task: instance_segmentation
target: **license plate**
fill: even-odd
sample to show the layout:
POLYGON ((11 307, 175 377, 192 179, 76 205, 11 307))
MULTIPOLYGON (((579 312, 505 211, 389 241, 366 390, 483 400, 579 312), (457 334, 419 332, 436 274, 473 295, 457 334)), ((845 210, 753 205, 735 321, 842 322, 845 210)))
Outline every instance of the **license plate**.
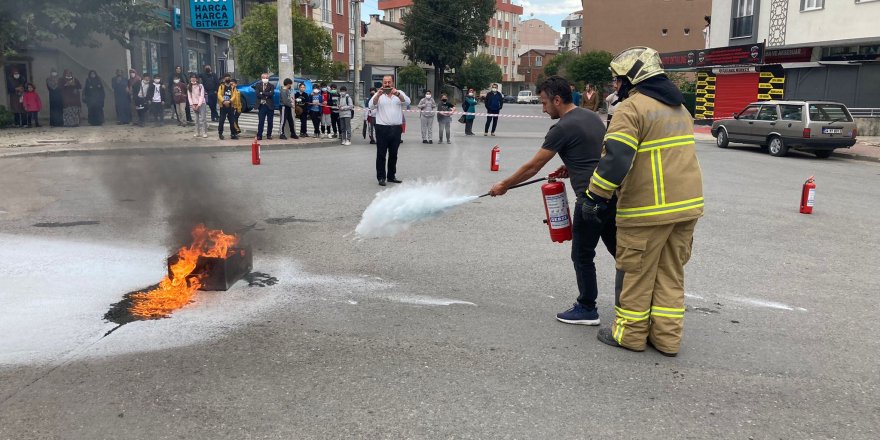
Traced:
POLYGON ((823 134, 840 134, 842 133, 842 129, 836 128, 823 128, 822 131, 823 134))

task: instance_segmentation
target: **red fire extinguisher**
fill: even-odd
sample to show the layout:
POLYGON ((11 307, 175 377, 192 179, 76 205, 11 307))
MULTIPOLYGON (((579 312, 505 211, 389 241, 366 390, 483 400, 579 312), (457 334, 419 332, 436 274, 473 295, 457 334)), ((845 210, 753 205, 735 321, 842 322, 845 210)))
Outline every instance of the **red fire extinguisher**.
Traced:
POLYGON ((548 226, 552 241, 561 243, 572 239, 572 223, 570 215, 566 190, 564 183, 556 180, 555 176, 551 175, 546 183, 542 185, 541 189, 544 201, 546 218, 544 221, 548 226))
POLYGON ((260 165, 261 161, 260 154, 260 145, 256 137, 255 137, 253 142, 252 145, 252 164, 255 165, 260 165))
POLYGON ((803 185, 802 189, 802 193, 800 207, 800 213, 807 214, 812 214, 813 210, 816 187, 813 176, 810 176, 807 180, 803 185))
POLYGON ((500 167, 500 149, 497 144, 491 149, 490 171, 499 171, 500 167))

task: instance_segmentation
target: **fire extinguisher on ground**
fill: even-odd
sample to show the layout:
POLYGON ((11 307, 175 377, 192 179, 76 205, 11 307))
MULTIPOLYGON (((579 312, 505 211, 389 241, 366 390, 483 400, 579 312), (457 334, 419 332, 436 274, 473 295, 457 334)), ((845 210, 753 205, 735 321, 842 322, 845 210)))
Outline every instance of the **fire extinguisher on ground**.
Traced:
POLYGON ((260 154, 260 145, 256 137, 255 137, 253 142, 252 145, 252 164, 255 165, 260 165, 261 161, 260 154))
POLYGON ((802 193, 800 207, 800 213, 805 214, 812 214, 814 203, 816 187, 813 176, 810 176, 807 180, 803 185, 802 189, 802 193))
POLYGON ((500 149, 497 144, 491 149, 490 171, 499 171, 500 167, 500 149))
POLYGON ((543 184, 541 188, 545 209, 546 218, 544 221, 548 226, 552 241, 561 243, 572 239, 572 223, 569 208, 566 189, 564 183, 556 180, 556 176, 552 175, 548 177, 547 183, 543 184))

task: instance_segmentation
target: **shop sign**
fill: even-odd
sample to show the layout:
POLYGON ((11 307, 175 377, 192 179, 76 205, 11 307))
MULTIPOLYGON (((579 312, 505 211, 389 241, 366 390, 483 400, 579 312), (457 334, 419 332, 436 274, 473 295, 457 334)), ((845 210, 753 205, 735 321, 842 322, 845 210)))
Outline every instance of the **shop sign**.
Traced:
POLYGON ((234 0, 190 0, 190 7, 191 27, 194 29, 230 29, 235 26, 234 15, 234 0))
POLYGON ((661 60, 665 69, 682 69, 703 67, 763 64, 765 47, 763 42, 761 43, 686 51, 666 53, 661 53, 661 60))

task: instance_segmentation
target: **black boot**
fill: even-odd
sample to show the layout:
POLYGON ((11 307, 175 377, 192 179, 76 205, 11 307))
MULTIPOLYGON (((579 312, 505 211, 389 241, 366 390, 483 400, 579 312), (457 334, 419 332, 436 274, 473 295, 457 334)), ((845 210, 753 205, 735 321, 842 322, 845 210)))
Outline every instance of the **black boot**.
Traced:
POLYGON ((623 348, 632 351, 640 352, 645 350, 637 350, 626 347, 619 344, 614 338, 612 332, 610 328, 604 328, 599 330, 597 334, 597 339, 601 342, 608 345, 615 347, 623 348))

